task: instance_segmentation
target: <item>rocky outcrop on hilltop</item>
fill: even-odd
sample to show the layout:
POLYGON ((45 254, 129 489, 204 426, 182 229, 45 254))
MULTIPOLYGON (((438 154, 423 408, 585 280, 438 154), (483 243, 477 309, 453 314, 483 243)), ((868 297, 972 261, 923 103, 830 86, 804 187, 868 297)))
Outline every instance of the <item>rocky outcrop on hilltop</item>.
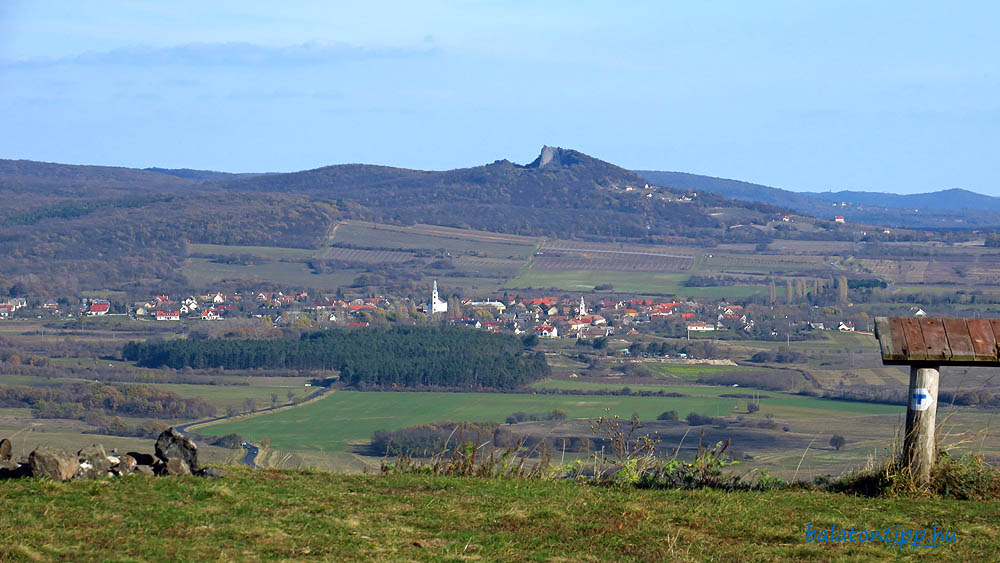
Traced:
POLYGON ((0 478, 42 477, 58 481, 83 480, 134 475, 158 476, 195 475, 205 477, 221 477, 225 474, 221 469, 199 466, 197 446, 191 439, 171 427, 159 436, 155 445, 155 455, 138 452, 119 454, 115 451, 108 453, 101 444, 91 444, 74 453, 46 446, 38 446, 22 461, 14 461, 12 443, 7 439, 0 440, 0 478))

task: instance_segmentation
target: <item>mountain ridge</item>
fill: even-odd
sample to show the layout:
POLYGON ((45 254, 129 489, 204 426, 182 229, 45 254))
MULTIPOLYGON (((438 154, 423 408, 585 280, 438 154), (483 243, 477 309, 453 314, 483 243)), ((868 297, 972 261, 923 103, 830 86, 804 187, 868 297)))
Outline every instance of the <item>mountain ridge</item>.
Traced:
POLYGON ((897 194, 861 191, 797 192, 749 182, 681 172, 638 170, 636 172, 651 182, 689 190, 703 190, 727 197, 747 201, 754 201, 787 207, 795 211, 823 219, 832 219, 834 215, 843 215, 856 222, 899 227, 945 229, 989 228, 1000 226, 1000 219, 994 211, 1000 211, 1000 198, 956 188, 921 194, 897 194))

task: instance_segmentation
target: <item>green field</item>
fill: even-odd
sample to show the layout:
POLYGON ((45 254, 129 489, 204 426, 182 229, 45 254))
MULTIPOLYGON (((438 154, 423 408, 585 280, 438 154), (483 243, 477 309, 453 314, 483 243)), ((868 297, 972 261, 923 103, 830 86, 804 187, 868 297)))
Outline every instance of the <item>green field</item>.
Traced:
POLYGON ((695 381, 701 376, 722 374, 731 372, 748 373, 752 373, 756 371, 768 371, 767 368, 752 367, 744 366, 732 366, 671 364, 666 364, 651 362, 644 362, 642 365, 655 373, 669 378, 687 381, 695 381))
POLYGON ((682 284, 691 276, 687 273, 629 272, 619 271, 575 270, 550 270, 526 269, 507 283, 507 287, 514 288, 558 289, 570 291, 593 291, 596 285, 611 284, 616 292, 656 295, 675 295, 695 297, 743 297, 768 291, 765 286, 727 286, 687 287, 682 284))
MULTIPOLYGON (((659 397, 453 393, 377 392, 338 391, 314 403, 285 411, 201 428, 200 433, 218 435, 234 432, 254 440, 269 438, 273 447, 288 450, 343 451, 348 445, 366 442, 378 429, 393 429, 435 421, 503 421, 511 414, 519 411, 541 414, 557 408, 565 411, 570 418, 595 418, 605 413, 605 409, 624 417, 637 413, 642 419, 651 420, 666 410, 677 410, 681 418, 692 412, 716 416, 726 415, 745 407, 746 399, 720 398, 721 393, 737 392, 730 388, 699 386, 671 386, 669 390, 691 395, 683 398, 659 397)), ((772 397, 761 401, 762 413, 771 413, 780 418, 797 419, 898 413, 902 406, 841 402, 767 392, 772 397)), ((557 387, 564 382, 554 381, 547 384, 557 387)), ((649 390, 660 390, 663 386, 650 386, 649 390)))
POLYGON ((291 380, 285 385, 268 386, 252 385, 204 385, 182 384, 150 384, 149 386, 174 392, 186 398, 198 398, 217 406, 222 411, 229 407, 243 407, 246 399, 253 399, 256 403, 256 409, 271 406, 271 394, 277 395, 279 405, 288 402, 287 392, 292 390, 295 394, 294 398, 298 399, 310 393, 314 389, 303 387, 299 378, 287 378, 291 380))

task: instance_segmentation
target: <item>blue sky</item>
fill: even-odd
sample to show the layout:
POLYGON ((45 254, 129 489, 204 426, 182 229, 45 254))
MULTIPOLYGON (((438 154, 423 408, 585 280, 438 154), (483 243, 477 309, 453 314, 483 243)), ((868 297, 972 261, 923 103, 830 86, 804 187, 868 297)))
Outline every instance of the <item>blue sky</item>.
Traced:
POLYGON ((60 2, 9 0, 0 3, 0 156, 70 163, 201 168, 231 171, 290 171, 352 161, 435 170, 471 166, 505 158, 524 163, 533 159, 543 144, 573 148, 629 168, 685 171, 757 182, 794 190, 860 189, 913 193, 953 187, 1000 195, 1000 169, 995 165, 1000 127, 1000 35, 994 31, 1000 8, 997 3, 865 2, 368 2, 60 2))

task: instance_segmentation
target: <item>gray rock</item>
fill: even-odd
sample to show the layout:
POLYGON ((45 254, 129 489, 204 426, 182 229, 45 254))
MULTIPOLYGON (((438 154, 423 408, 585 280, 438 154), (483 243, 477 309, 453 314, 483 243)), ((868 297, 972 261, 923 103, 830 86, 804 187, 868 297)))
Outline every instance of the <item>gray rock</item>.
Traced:
POLYGON ((221 469, 213 467, 204 467, 195 474, 199 476, 207 478, 221 478, 225 476, 226 472, 221 469))
POLYGON ((136 452, 129 452, 125 455, 132 457, 136 461, 137 465, 152 466, 156 463, 156 459, 153 455, 136 452))
POLYGON ((12 460, 12 444, 9 439, 3 438, 5 439, 0 439, 0 463, 7 462, 12 460))
POLYGON ((164 474, 169 476, 188 475, 192 474, 190 467, 184 460, 177 458, 172 458, 167 461, 164 466, 164 474))
POLYGON ((136 461, 131 455, 124 455, 119 457, 118 463, 112 467, 112 472, 120 476, 130 475, 136 472, 138 466, 136 461))
POLYGON ((173 459, 179 459, 184 461, 191 471, 197 471, 199 468, 197 447, 193 441, 173 428, 169 428, 160 434, 155 445, 155 449, 156 457, 165 462, 168 462, 173 459))
POLYGON ((92 479, 107 476, 113 463, 108 458, 102 445, 98 444, 93 444, 82 449, 76 454, 79 462, 79 468, 75 477, 78 479, 92 479))
POLYGON ((149 476, 153 476, 155 475, 154 471, 152 467, 148 465, 136 465, 135 469, 133 474, 138 475, 149 476))
POLYGON ((29 461, 32 477, 47 477, 54 480, 64 481, 72 478, 77 472, 80 465, 75 455, 61 450, 40 446, 29 454, 29 461))

